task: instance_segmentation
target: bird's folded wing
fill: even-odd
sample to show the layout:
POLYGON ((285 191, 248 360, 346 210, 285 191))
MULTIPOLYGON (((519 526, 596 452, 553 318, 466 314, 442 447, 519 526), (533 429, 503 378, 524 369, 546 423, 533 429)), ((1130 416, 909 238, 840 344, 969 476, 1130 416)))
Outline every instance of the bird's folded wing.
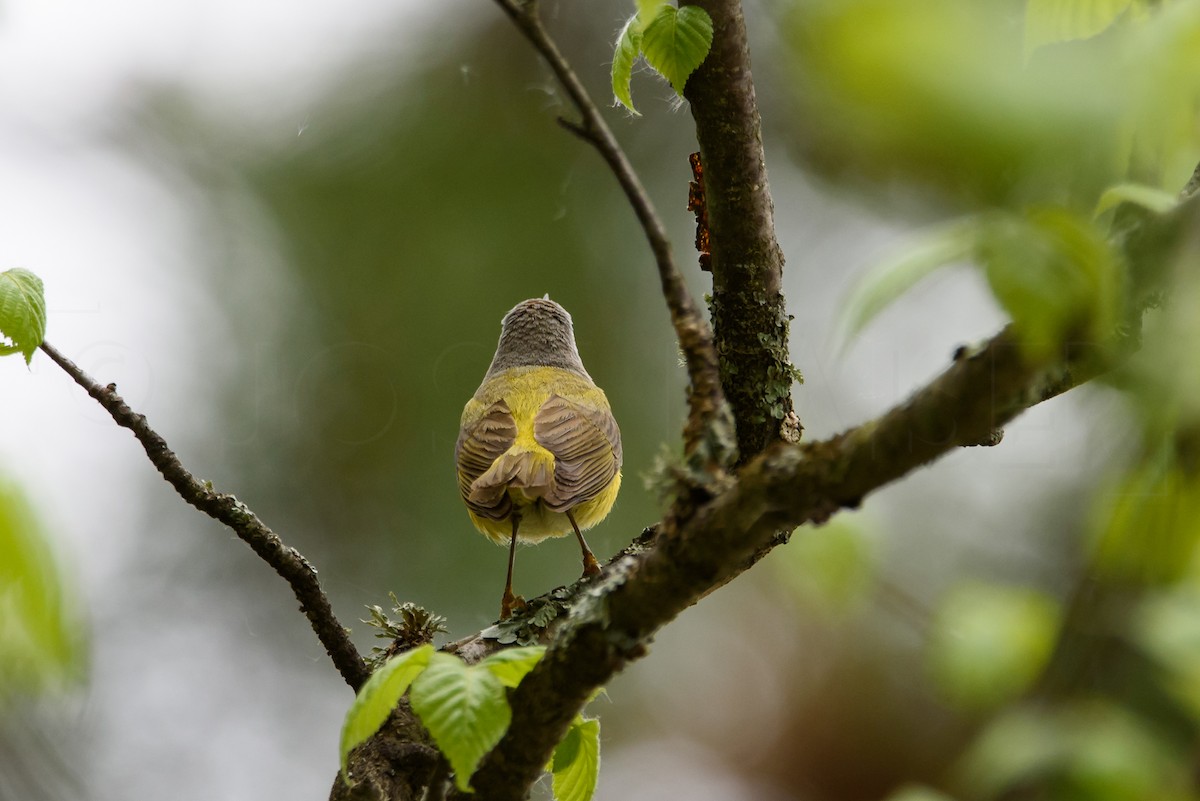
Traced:
POLYGON ((534 419, 534 434, 536 441, 555 456, 554 486, 542 499, 553 511, 564 511, 596 497, 610 484, 620 469, 622 461, 622 450, 619 428, 609 409, 575 403, 557 395, 552 395, 540 408, 534 419))
POLYGON ((517 435, 517 426, 507 403, 501 399, 488 408, 477 420, 462 427, 455 449, 458 484, 460 493, 470 509, 478 515, 498 520, 504 518, 509 512, 512 502, 505 491, 491 494, 485 499, 471 492, 472 484, 492 467, 493 463, 513 444, 517 435))

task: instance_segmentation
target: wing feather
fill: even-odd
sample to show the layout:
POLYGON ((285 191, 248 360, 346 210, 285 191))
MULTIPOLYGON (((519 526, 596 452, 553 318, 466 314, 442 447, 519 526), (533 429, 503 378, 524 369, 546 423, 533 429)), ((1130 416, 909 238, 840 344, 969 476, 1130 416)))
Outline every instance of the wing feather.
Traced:
POLYGON ((516 439, 517 427, 510 408, 504 400, 500 399, 487 409, 481 417, 472 424, 461 429, 455 449, 458 483, 460 493, 470 509, 478 515, 496 520, 504 519, 511 511, 511 500, 506 492, 494 493, 485 498, 471 491, 472 484, 491 467, 496 460, 507 451, 516 439))
POLYGON ((575 403, 555 394, 544 403, 534 418, 534 435, 537 442, 555 456, 555 484, 543 499, 551 511, 562 512, 594 498, 606 488, 621 468, 622 451, 619 429, 609 409, 575 403))

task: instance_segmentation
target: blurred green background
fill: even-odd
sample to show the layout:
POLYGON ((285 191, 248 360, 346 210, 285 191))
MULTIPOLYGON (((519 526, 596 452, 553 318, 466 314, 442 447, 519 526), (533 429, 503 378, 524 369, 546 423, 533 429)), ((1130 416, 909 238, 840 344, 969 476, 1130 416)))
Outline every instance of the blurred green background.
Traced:
MULTIPOLYGON (((620 549, 660 512, 641 480, 681 430, 684 379, 651 259, 632 214, 597 155, 553 122, 570 111, 546 70, 491 3, 240 8, 231 2, 164 10, 131 1, 94 16, 56 16, 33 2, 6 4, 0 30, 6 181, 0 217, 12 260, 46 279, 52 341, 144 412, 197 474, 236 494, 315 564, 342 620, 352 624, 393 593, 445 615, 456 638, 494 619, 506 555, 473 530, 455 491, 452 455, 460 411, 487 369, 503 314, 519 300, 548 293, 571 310, 584 363, 610 398, 625 441, 625 484, 613 514, 588 537, 601 559, 620 549)), ((1144 582, 1116 593, 1097 590, 1087 554, 1112 498, 1160 494, 1164 467, 1130 491, 1109 477, 1143 457, 1140 417, 1118 392, 1095 387, 1039 407, 1010 427, 1000 448, 962 451, 869 499, 863 512, 796 535, 792 545, 685 614, 592 707, 604 724, 600 798, 874 799, 922 782, 967 797, 1192 798, 1186 747, 1196 733, 1185 693, 1162 686, 1161 661, 1195 680, 1189 599, 1144 582), (1153 636, 1135 648, 1127 621, 1142 618, 1153 636)), ((1195 159, 1195 129, 1140 150, 1123 137, 1125 114, 1148 78, 1128 64, 1172 70, 1112 36, 1086 41, 1068 55, 1024 54, 1022 2, 762 2, 747 7, 792 324, 793 359, 808 379, 795 398, 810 439, 829 435, 889 408, 946 365, 955 346, 993 333, 1006 319, 975 272, 943 271, 884 312, 850 348, 839 352, 837 313, 856 278, 924 223, 973 211, 1050 203, 1088 211, 1101 188, 1129 176, 1177 190, 1195 159)), ((322 797, 335 774, 338 725, 350 700, 284 585, 229 534, 181 504, 152 472, 134 443, 40 358, 31 369, 0 363, 6 411, 0 457, 46 531, 73 605, 61 623, 91 654, 83 684, 36 698, 26 685, 0 709, 0 799, 322 797)), ((640 71, 633 82, 641 118, 605 111, 666 221, 696 297, 709 287, 691 252, 693 221, 686 208, 692 121, 665 84, 640 71)), ((557 1, 542 12, 595 99, 606 104, 610 40, 631 7, 557 1)), ((579 553, 568 539, 519 551, 515 589, 529 597, 577 578, 579 553)), ((1174 561, 1189 562, 1195 539, 1187 504, 1162 513, 1185 527, 1174 561)), ((360 649, 373 644, 367 625, 353 624, 360 649)), ((1185 62, 1178 94, 1195 98, 1185 62)), ((1171 30, 1194 31, 1194 13, 1171 30)))

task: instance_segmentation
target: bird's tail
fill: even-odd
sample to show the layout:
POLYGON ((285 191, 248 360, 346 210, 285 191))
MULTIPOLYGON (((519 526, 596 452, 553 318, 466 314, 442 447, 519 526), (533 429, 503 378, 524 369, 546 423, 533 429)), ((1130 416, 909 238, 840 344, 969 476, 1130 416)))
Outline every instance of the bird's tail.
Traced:
POLYGON ((517 442, 495 460, 490 467, 471 484, 468 501, 486 508, 496 505, 503 495, 511 490, 517 490, 527 501, 542 498, 554 488, 554 454, 537 444, 527 445, 517 442))

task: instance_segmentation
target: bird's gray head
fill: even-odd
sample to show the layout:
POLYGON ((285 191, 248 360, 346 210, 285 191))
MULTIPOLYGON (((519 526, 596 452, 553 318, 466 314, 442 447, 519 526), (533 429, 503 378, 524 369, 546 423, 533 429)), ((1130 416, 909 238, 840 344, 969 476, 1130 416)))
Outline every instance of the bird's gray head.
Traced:
POLYGON ((575 341, 571 316, 562 306, 546 297, 524 300, 506 314, 502 322, 502 329, 497 349, 487 374, 487 379, 507 368, 525 366, 549 366, 568 370, 590 379, 579 356, 575 341))

